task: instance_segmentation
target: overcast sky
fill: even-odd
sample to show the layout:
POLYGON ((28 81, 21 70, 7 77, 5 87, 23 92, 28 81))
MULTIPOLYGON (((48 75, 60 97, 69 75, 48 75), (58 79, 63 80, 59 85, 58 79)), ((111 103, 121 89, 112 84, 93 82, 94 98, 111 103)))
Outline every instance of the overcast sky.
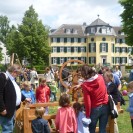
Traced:
POLYGON ((123 9, 119 3, 118 4, 118 0, 0 0, 0 15, 6 15, 11 23, 16 25, 21 23, 24 16, 25 11, 29 10, 29 6, 33 5, 33 7, 41 20, 42 20, 43 24, 46 25, 50 26, 52 28, 56 28, 62 25, 63 24, 83 24, 83 22, 86 22, 87 24, 88 25, 96 19, 98 18, 98 14, 100 15, 100 19, 101 19, 112 26, 120 26, 121 24, 121 18, 119 15, 122 13, 123 9))

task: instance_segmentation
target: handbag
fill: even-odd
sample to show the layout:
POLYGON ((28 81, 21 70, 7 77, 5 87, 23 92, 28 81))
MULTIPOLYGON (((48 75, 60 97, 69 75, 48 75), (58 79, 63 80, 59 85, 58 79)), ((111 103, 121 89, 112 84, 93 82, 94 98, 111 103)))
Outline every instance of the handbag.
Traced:
POLYGON ((108 95, 108 100, 109 110, 109 114, 110 114, 112 119, 114 119, 118 117, 118 113, 117 108, 111 95, 108 95))

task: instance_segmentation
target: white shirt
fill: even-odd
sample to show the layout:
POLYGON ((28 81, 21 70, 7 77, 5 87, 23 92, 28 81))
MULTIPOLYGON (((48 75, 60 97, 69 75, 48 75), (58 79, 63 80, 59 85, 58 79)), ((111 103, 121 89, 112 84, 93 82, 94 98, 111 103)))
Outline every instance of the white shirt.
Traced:
POLYGON ((13 84, 14 87, 16 92, 16 106, 20 105, 21 101, 21 90, 17 83, 16 82, 14 77, 7 71, 6 70, 6 74, 9 78, 13 84))

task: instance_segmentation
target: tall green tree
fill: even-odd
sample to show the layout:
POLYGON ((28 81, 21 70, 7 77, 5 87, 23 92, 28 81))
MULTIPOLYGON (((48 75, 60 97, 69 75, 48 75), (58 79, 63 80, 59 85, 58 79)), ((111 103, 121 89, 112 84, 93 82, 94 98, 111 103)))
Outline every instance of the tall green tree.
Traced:
POLYGON ((120 4, 123 6, 124 10, 120 16, 121 16, 122 20, 122 22, 123 30, 126 35, 126 41, 127 45, 133 46, 133 0, 119 0, 120 4))
POLYGON ((6 43, 6 39, 7 35, 8 34, 10 29, 8 17, 6 16, 2 16, 1 14, 0 19, 0 41, 1 41, 5 44, 6 43))
POLYGON ((22 22, 22 24, 18 25, 18 29, 13 29, 12 28, 11 33, 8 37, 8 49, 10 52, 11 55, 11 52, 17 53, 21 61, 23 58, 27 58, 27 59, 31 65, 31 66, 39 64, 48 64, 49 56, 49 54, 51 50, 48 44, 48 32, 47 27, 43 25, 41 20, 38 20, 38 15, 35 11, 32 5, 31 7, 30 5, 29 10, 28 9, 25 13, 22 22))

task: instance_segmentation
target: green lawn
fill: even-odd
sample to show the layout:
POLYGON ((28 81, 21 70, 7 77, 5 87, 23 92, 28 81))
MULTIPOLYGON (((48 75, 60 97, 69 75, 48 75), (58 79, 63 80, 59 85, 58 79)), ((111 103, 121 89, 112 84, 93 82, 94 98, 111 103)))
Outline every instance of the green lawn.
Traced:
POLYGON ((117 120, 119 129, 119 133, 132 133, 132 130, 131 125, 129 112, 126 112, 126 108, 128 107, 128 101, 129 103, 128 98, 127 96, 125 97, 124 97, 126 101, 126 105, 121 107, 123 108, 121 109, 124 109, 124 113, 120 114, 119 115, 118 119, 117 120))

